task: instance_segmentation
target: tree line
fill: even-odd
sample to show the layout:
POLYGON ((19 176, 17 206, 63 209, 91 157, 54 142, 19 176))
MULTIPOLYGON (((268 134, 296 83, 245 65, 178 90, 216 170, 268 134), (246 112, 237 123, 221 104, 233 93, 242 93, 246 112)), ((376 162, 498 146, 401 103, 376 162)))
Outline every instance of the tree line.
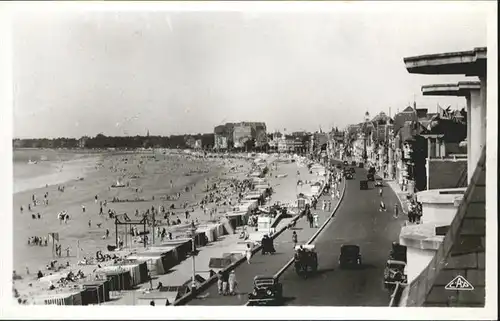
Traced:
POLYGON ((184 135, 158 136, 107 136, 100 133, 94 137, 83 137, 79 139, 73 138, 59 138, 49 139, 45 138, 39 139, 13 139, 13 148, 80 148, 97 149, 114 148, 125 149, 148 148, 193 148, 194 141, 201 140, 203 148, 212 148, 214 144, 214 133, 208 133, 206 134, 184 135))

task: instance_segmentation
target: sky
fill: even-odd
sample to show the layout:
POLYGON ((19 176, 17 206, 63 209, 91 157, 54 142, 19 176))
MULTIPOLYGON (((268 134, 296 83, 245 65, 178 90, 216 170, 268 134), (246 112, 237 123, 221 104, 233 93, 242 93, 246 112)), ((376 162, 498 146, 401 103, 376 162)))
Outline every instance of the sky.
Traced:
POLYGON ((465 106, 464 98, 421 97, 421 85, 468 80, 463 76, 417 75, 408 73, 403 62, 404 57, 435 53, 467 50, 487 45, 487 9, 476 3, 460 4, 451 2, 430 9, 431 1, 417 5, 371 10, 354 5, 344 11, 334 6, 320 11, 251 10, 233 11, 212 10, 184 11, 177 10, 157 11, 151 9, 133 10, 83 10, 33 11, 18 14, 13 21, 12 35, 13 115, 14 138, 41 138, 94 136, 99 133, 107 135, 144 135, 148 129, 151 135, 164 135, 213 132, 213 127, 227 122, 262 121, 266 123, 268 132, 285 129, 289 131, 328 129, 361 122, 366 111, 373 116, 382 111, 392 115, 415 101, 418 107, 435 111, 438 103, 444 107, 461 108, 465 106))

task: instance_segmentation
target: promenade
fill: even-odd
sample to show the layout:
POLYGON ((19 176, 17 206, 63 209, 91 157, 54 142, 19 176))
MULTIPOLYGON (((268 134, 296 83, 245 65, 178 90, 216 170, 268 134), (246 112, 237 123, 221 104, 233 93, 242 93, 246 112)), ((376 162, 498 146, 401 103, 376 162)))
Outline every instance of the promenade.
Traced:
MULTIPOLYGON (((205 291, 197 296, 197 298, 189 302, 188 305, 227 306, 242 305, 246 304, 248 295, 253 289, 253 278, 258 275, 273 276, 293 257, 294 251, 294 245, 292 241, 292 233, 296 231, 298 238, 298 244, 305 244, 318 231, 318 227, 310 227, 305 217, 298 220, 295 227, 286 230, 274 240, 274 245, 277 253, 270 255, 263 255, 259 252, 252 257, 250 264, 244 262, 234 270, 238 284, 236 291, 237 295, 231 296, 225 296, 217 294, 217 284, 214 284, 205 291)), ((334 199, 330 196, 323 195, 319 199, 318 205, 316 210, 312 209, 312 213, 319 215, 319 228, 329 218, 332 212, 327 210, 323 211, 320 206, 324 200, 332 200, 331 210, 337 206, 339 199, 334 199)), ((322 269, 321 255, 320 253, 319 264, 322 269)), ((285 297, 286 295, 286 284, 285 286, 285 297)), ((341 183, 341 189, 342 187, 344 183, 341 183)))

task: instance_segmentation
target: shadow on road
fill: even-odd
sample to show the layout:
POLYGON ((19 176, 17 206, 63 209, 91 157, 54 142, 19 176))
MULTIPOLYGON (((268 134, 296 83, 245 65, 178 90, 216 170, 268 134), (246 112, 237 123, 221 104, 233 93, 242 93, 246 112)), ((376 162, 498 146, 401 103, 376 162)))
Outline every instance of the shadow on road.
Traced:
POLYGON ((375 265, 371 264, 361 264, 361 266, 357 268, 360 270, 375 269, 376 267, 375 265))

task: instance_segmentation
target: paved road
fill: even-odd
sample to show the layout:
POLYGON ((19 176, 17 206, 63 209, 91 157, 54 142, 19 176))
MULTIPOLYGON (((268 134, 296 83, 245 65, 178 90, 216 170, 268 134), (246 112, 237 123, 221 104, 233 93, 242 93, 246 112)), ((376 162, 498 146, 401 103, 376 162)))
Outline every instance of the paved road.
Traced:
POLYGON ((356 169, 356 176, 354 180, 348 180, 344 198, 331 222, 315 241, 316 247, 318 253, 319 271, 317 275, 306 280, 299 278, 292 269, 288 269, 280 278, 283 285, 284 296, 288 298, 286 305, 309 306, 387 306, 389 301, 389 294, 383 287, 383 272, 391 247, 391 243, 398 240, 400 230, 404 223, 404 217, 393 219, 393 208, 398 199, 388 185, 383 188, 383 198, 387 208, 387 212, 378 212, 378 206, 380 201, 379 188, 375 189, 372 182, 369 183, 369 190, 360 190, 359 181, 366 178, 366 169, 356 169), (339 270, 338 265, 338 260, 341 244, 356 244, 360 245, 363 264, 363 268, 359 270, 339 270))
MULTIPOLYGON (((292 239, 293 230, 295 230, 298 236, 298 244, 305 243, 312 237, 318 228, 311 228, 305 218, 301 218, 297 223, 294 229, 284 231, 275 241, 275 247, 277 252, 273 255, 261 255, 260 252, 253 257, 250 264, 244 263, 237 267, 235 271, 238 284, 237 295, 233 296, 222 296, 218 295, 216 285, 211 286, 208 290, 198 296, 199 298, 191 301, 186 305, 215 305, 219 306, 224 305, 242 305, 246 304, 249 292, 253 291, 253 278, 257 275, 265 275, 272 276, 278 271, 292 258, 294 253, 292 239)), ((331 197, 322 196, 319 200, 317 210, 311 212, 319 214, 319 226, 321 226, 330 215, 330 212, 320 210, 320 205, 323 199, 331 199, 331 197)), ((332 201, 332 210, 333 210, 338 200, 332 201)))

